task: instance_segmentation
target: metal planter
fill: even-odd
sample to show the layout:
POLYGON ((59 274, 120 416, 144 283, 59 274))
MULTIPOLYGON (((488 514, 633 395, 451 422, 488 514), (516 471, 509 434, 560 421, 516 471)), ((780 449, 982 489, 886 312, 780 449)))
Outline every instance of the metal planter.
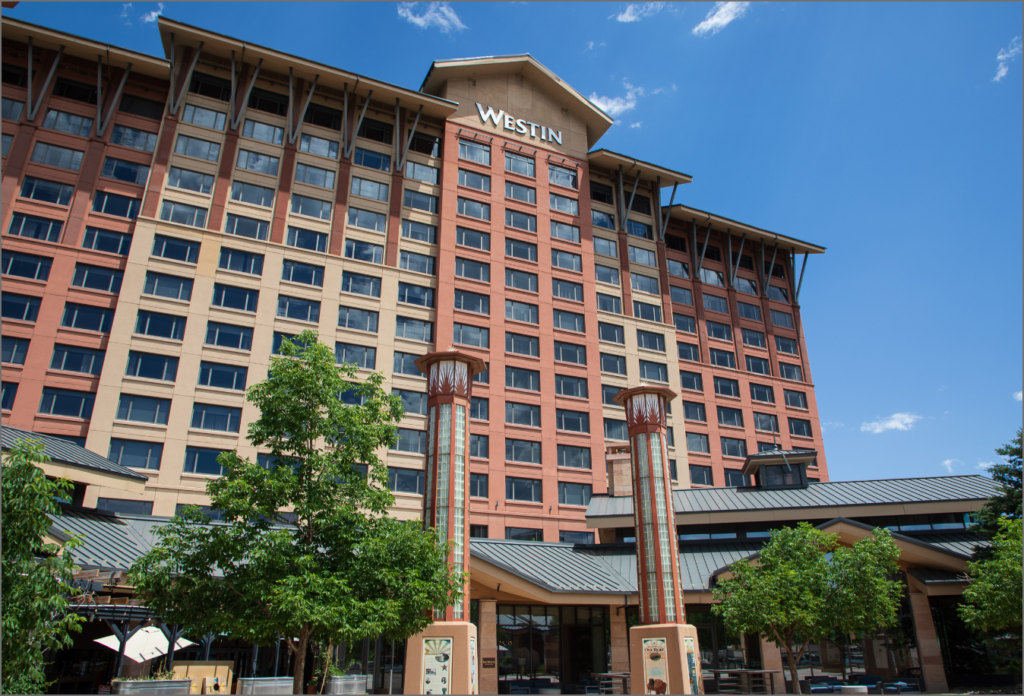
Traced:
POLYGON ((324 693, 329 694, 364 694, 368 692, 368 687, 372 681, 372 676, 366 675, 346 675, 344 676, 334 676, 328 683, 324 693))
POLYGON ((293 677, 268 677, 264 678, 238 678, 237 694, 291 694, 293 689, 293 677))
POLYGON ((141 696, 189 696, 192 680, 184 679, 182 680, 113 681, 111 685, 111 694, 129 694, 141 696))

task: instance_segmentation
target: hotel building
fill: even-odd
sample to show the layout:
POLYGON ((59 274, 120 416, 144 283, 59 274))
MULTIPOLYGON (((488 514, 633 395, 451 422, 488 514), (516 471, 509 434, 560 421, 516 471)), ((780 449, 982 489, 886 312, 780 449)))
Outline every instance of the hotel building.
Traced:
POLYGON ((164 57, 148 56, 4 17, 3 22, 3 393, 3 425, 65 437, 149 479, 131 491, 98 483, 82 488, 78 504, 115 512, 168 516, 184 504, 207 505, 205 481, 221 472, 215 458, 224 449, 259 458, 244 436, 257 414, 243 390, 262 380, 282 339, 313 328, 342 360, 382 374, 407 407, 396 448, 385 453, 400 518, 422 515, 426 445, 426 379, 412 362, 428 352, 455 347, 487 363, 473 385, 470 474, 473 537, 583 543, 615 541, 614 530, 588 530, 585 514, 590 499, 628 480, 626 417, 612 396, 643 381, 675 391, 668 428, 673 489, 744 486, 746 456, 775 447, 816 452, 806 472, 810 482, 829 480, 799 302, 804 263, 824 248, 684 205, 688 174, 599 147, 613 120, 529 55, 433 62, 419 90, 400 87, 160 17, 164 57))

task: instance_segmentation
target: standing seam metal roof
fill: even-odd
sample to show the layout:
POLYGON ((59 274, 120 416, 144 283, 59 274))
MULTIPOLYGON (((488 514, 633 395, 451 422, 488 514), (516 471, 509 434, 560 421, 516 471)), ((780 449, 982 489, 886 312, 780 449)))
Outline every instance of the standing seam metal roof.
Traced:
POLYGON ((148 481, 148 477, 138 473, 62 438, 23 430, 4 425, 0 431, 0 445, 5 452, 10 449, 18 442, 24 440, 39 440, 44 444, 46 456, 52 461, 83 468, 90 469, 141 481, 148 481))

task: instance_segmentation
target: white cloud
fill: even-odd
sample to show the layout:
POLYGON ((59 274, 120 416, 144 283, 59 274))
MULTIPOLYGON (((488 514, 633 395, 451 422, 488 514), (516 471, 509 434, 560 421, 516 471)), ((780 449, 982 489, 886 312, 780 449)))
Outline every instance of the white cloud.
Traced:
POLYGON ((996 59, 998 62, 997 72, 992 81, 999 82, 1008 74, 1009 67, 1009 63, 1016 59, 1022 52, 1022 46, 1021 37, 1015 37, 1011 42, 1008 48, 999 50, 996 59))
POLYGON ((612 15, 608 18, 613 18, 622 23, 630 23, 637 22, 647 17, 653 16, 662 10, 666 3, 662 2, 647 2, 643 3, 632 3, 627 6, 625 10, 616 15, 612 15))
POLYGON ((940 464, 946 469, 948 473, 952 474, 955 465, 961 465, 964 463, 957 459, 947 459, 940 464))
POLYGON ((845 424, 841 422, 824 422, 820 424, 822 433, 825 433, 828 429, 837 428, 842 428, 845 424))
POLYGON ((639 122, 636 122, 630 123, 630 128, 633 129, 638 129, 642 127, 642 122, 637 121, 639 122))
POLYGON ((1020 391, 1016 391, 1018 392, 1013 393, 1013 397, 1016 401, 1021 402, 1024 398, 1024 392, 1020 391))
POLYGON ((985 462, 979 461, 975 468, 987 471, 989 468, 995 464, 995 462, 985 462))
POLYGON ((157 18, 161 16, 164 9, 164 3, 158 3, 158 9, 147 13, 139 18, 145 23, 152 23, 157 21, 157 18))
POLYGON ((910 429, 915 422, 922 418, 918 414, 905 413, 896 413, 892 415, 873 422, 865 422, 861 424, 860 430, 863 432, 869 432, 873 434, 879 434, 891 430, 896 430, 905 431, 910 429))
POLYGON ((590 51, 594 51, 598 47, 602 47, 606 45, 605 42, 598 43, 594 41, 588 41, 584 52, 590 51))
POLYGON ((399 17, 421 28, 437 27, 443 33, 448 33, 454 30, 460 31, 467 28, 447 2, 431 2, 427 4, 426 10, 419 14, 415 13, 414 8, 421 3, 415 2, 406 2, 398 4, 398 13, 399 17))
POLYGON ((732 22, 744 16, 749 8, 750 2, 717 2, 715 6, 708 14, 705 19, 693 28, 692 33, 697 36, 704 36, 708 34, 716 34, 732 22))
POLYGON ((626 90, 625 96, 621 97, 607 97, 598 95, 596 92, 591 94, 587 99, 614 119, 624 113, 632 110, 636 107, 637 97, 646 96, 642 87, 635 87, 627 81, 623 81, 623 86, 626 90))

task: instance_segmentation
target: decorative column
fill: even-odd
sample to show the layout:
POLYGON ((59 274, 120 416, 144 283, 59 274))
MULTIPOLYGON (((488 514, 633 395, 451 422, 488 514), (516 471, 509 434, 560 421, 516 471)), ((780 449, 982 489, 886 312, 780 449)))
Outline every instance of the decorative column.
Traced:
POLYGON ((702 689, 696 628, 686 624, 679 566, 678 549, 666 437, 667 404, 677 395, 665 387, 641 386, 620 391, 613 399, 625 408, 630 442, 634 520, 636 535, 639 607, 639 624, 630 630, 630 648, 633 685, 637 693, 701 693, 702 689))
POLYGON ((457 605, 436 608, 433 615, 435 623, 408 641, 405 693, 436 694, 476 694, 479 670, 476 627, 470 622, 469 572, 470 568, 469 537, 469 419, 473 376, 486 369, 483 360, 458 351, 432 352, 416 360, 415 364, 428 378, 428 437, 424 502, 424 529, 434 529, 442 541, 453 541, 449 564, 466 574, 463 596, 457 605))

